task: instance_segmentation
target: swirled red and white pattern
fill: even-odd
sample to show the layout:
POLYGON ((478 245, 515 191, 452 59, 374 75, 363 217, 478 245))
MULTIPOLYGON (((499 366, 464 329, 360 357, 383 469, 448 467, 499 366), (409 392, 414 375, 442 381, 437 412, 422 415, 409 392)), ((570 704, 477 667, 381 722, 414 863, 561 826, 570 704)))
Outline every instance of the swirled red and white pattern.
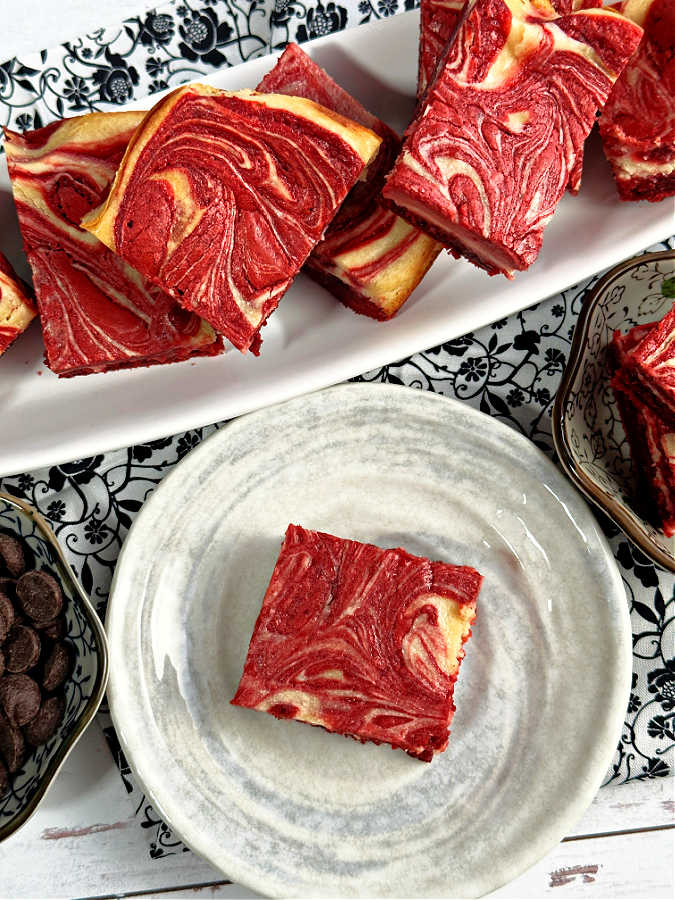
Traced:
POLYGON ((631 391, 630 378, 625 376, 633 354, 648 334, 658 326, 658 321, 633 327, 624 335, 614 332, 611 348, 611 364, 615 369, 611 384, 615 394, 622 422, 630 447, 634 473, 640 497, 649 499, 648 511, 651 519, 669 537, 675 535, 675 429, 631 391))
POLYGON ((382 138, 379 153, 369 166, 366 176, 356 183, 305 264, 304 271, 356 312, 381 320, 391 318, 408 298, 442 249, 436 241, 380 204, 379 193, 401 145, 399 136, 340 86, 296 44, 291 43, 286 48, 275 66, 257 86, 259 91, 299 96, 311 100, 372 130, 382 138))
POLYGON ((198 313, 242 351, 259 352, 260 331, 366 165, 377 153, 381 140, 373 132, 305 99, 250 91, 230 93, 194 83, 169 94, 150 111, 132 139, 105 204, 85 219, 82 225, 188 309, 198 313))
MULTIPOLYGON (((417 98, 422 98, 429 84, 433 79, 437 67, 460 20, 461 16, 468 4, 466 0, 420 0, 420 31, 417 98)), ((556 12, 561 15, 582 9, 597 8, 602 6, 602 0, 550 0, 556 12)), ((583 169, 583 148, 579 153, 570 172, 568 188, 572 194, 577 194, 580 189, 583 169)))
POLYGON ((9 262, 4 255, 0 252, 0 356, 4 353, 20 334, 22 334, 37 314, 36 308, 27 285, 17 276, 9 262))
POLYGON ((633 395, 657 413, 675 433, 675 305, 669 312, 644 335, 641 341, 626 354, 621 371, 622 386, 633 395))
POLYGON ((23 242, 31 269, 41 321, 48 367, 63 377, 184 360, 196 356, 222 353, 222 341, 200 317, 185 312, 175 300, 147 281, 88 232, 79 227, 80 218, 105 198, 128 142, 144 113, 99 113, 58 121, 44 128, 22 134, 6 131, 5 148, 23 242))
POLYGON ((644 28, 644 36, 638 49, 614 87, 599 119, 599 128, 605 153, 611 165, 621 199, 659 201, 675 194, 675 2, 671 0, 624 0, 620 11, 644 28))
POLYGON ((529 267, 540 252, 544 230, 564 192, 576 160, 595 119, 597 109, 603 106, 613 84, 640 41, 641 29, 618 13, 602 9, 583 10, 560 17, 546 0, 477 0, 461 21, 444 60, 405 137, 403 149, 382 192, 391 207, 444 243, 455 255, 462 256, 491 273, 511 274, 529 267))
POLYGON ((427 762, 447 747, 450 723, 454 713, 453 692, 466 641, 471 634, 482 577, 474 568, 437 562, 411 555, 402 549, 387 549, 289 525, 251 640, 241 680, 232 704, 268 712, 278 718, 297 719, 364 742, 387 743, 427 762))

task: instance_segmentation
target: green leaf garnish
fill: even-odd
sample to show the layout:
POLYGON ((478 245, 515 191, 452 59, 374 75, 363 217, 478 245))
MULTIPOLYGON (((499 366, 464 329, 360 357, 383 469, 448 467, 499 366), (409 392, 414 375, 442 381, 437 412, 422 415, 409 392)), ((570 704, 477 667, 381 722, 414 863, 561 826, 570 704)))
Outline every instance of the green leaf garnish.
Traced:
POLYGON ((662 282, 661 288, 661 292, 663 296, 668 298, 675 299, 675 277, 671 277, 666 279, 662 282))

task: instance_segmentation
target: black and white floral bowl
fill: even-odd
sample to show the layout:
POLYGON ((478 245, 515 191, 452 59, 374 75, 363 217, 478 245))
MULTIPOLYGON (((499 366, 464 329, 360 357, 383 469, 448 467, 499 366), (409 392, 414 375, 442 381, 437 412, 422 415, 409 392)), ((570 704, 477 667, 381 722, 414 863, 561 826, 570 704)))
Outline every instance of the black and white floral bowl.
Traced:
POLYGON ((553 438, 561 467, 581 491, 607 514, 646 555, 663 568, 675 572, 675 539, 666 537, 654 524, 646 519, 636 498, 635 482, 629 449, 610 382, 607 350, 615 330, 625 333, 634 326, 660 319, 669 311, 675 299, 675 250, 642 255, 619 264, 605 275, 585 298, 575 331, 568 363, 555 401, 553 423, 553 438))
POLYGON ((45 744, 33 751, 22 767, 12 778, 9 792, 0 799, 0 842, 15 833, 34 813, 67 757, 92 719, 102 700, 108 678, 108 654, 106 636, 97 615, 80 585, 74 577, 54 535, 44 519, 27 504, 4 493, 0 493, 0 530, 20 536, 27 545, 33 557, 31 563, 35 568, 48 570, 58 578, 64 593, 67 632, 65 638, 72 648, 74 660, 73 672, 64 687, 66 705, 64 717, 55 735, 45 744))

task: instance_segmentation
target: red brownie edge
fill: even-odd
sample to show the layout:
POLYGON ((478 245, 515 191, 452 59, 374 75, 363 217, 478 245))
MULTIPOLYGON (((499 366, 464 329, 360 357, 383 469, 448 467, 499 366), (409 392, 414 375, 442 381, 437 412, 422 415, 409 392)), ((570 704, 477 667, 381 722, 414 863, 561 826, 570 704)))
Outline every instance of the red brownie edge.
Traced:
POLYGON ((625 377, 625 366, 630 360, 630 355, 645 337, 658 323, 650 323, 632 328, 625 336, 615 331, 610 349, 610 364, 615 370, 611 381, 624 430, 629 444, 637 485, 637 500, 646 497, 645 515, 669 537, 675 535, 675 469, 670 461, 664 441, 673 430, 662 419, 635 395, 625 377))
POLYGON ((477 596, 484 578, 472 567, 444 564, 413 556, 400 548, 389 550, 289 525, 253 631, 243 673, 232 704, 265 711, 278 718, 293 718, 363 742, 386 743, 426 762, 447 747, 449 728, 455 709, 453 702, 454 685, 475 616, 477 596))

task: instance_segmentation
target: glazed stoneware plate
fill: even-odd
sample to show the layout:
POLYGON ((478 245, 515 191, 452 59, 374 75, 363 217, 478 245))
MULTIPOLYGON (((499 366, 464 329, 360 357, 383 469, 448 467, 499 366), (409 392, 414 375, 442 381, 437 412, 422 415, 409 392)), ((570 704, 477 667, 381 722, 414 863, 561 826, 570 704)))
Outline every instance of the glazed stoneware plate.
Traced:
MULTIPOLYGON (((598 142, 590 139, 585 150, 583 184, 578 196, 565 195, 546 231, 541 254, 529 271, 518 273, 513 281, 489 276, 466 262, 441 254, 417 290, 393 320, 382 323, 355 314, 301 273, 263 331, 264 344, 259 359, 232 350, 219 357, 192 360, 177 364, 59 380, 42 363, 43 348, 38 322, 0 360, 0 414, 4 428, 0 449, 0 475, 24 471, 158 438, 232 417, 333 384, 459 336, 529 306, 673 234, 672 200, 655 203, 621 203, 598 142)), ((374 113, 400 132, 408 125, 415 103, 420 14, 411 11, 303 44, 309 54, 374 113)), ((0 220, 3 249, 27 276, 4 157, 0 157, 0 220)), ((254 87, 276 62, 274 54, 210 74, 204 81, 229 90, 254 87)), ((161 95, 154 94, 132 105, 148 109, 161 95)), ((119 106, 97 103, 98 108, 120 110, 119 106)))
POLYGON ((505 426, 465 406, 430 393, 386 385, 349 384, 305 396, 234 421, 197 448, 163 481, 136 518, 117 566, 107 622, 111 651, 110 707, 128 759, 159 811, 190 846, 234 880, 274 896, 479 896, 514 878, 549 850, 581 816, 603 780, 617 743, 629 693, 631 650, 628 610, 621 580, 606 543, 584 501, 538 449, 505 426), (455 694, 457 708, 448 750, 427 765, 387 746, 366 745, 302 724, 231 706, 263 595, 288 522, 443 560, 472 565, 485 575, 476 622, 455 694))
POLYGON ((636 257, 612 269, 594 288, 585 299, 576 328, 567 367, 556 397, 553 421, 553 437, 561 465, 574 483, 626 532, 629 538, 658 565, 675 572, 675 538, 668 538, 645 515, 645 511, 636 500, 635 481, 629 449, 610 382, 607 352, 615 329, 624 333, 634 326, 661 319, 671 308, 675 299, 675 250, 636 257))

